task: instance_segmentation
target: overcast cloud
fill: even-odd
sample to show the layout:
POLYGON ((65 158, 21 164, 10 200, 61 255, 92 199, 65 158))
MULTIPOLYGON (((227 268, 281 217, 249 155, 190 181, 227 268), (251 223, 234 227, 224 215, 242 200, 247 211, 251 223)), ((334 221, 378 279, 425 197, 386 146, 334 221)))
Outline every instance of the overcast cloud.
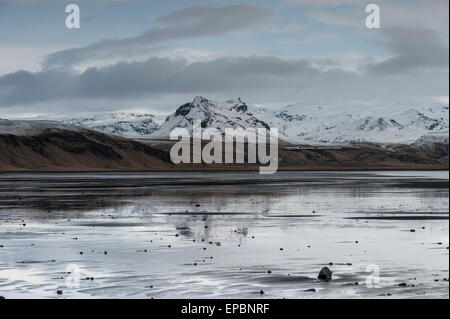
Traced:
MULTIPOLYGON (((434 21, 431 16, 436 8, 448 7, 448 3, 437 0, 433 2, 435 9, 425 12, 421 26, 400 18, 398 26, 391 23, 377 30, 364 29, 365 12, 360 10, 361 2, 354 0, 339 1, 282 0, 274 2, 274 8, 251 5, 196 6, 179 7, 151 19, 151 27, 135 36, 117 37, 110 35, 108 40, 98 40, 90 44, 55 52, 46 56, 39 70, 18 70, 0 76, 0 108, 9 113, 86 112, 147 107, 147 111, 169 112, 195 95, 203 95, 216 99, 241 97, 252 104, 281 106, 302 101, 325 101, 339 104, 350 100, 377 103, 391 102, 424 104, 432 101, 442 103, 448 100, 448 76, 449 60, 448 41, 442 37, 448 32, 448 25, 436 20, 446 20, 440 12, 434 21), (347 65, 338 57, 346 55, 359 57, 347 65), (289 19, 290 10, 298 10, 299 21, 289 19), (177 49, 177 55, 157 53, 171 48, 177 49), (302 42, 303 37, 315 37, 317 42, 302 42), (313 19, 315 24, 306 24, 313 19), (136 51, 141 56, 135 59, 136 51), (279 32, 266 32, 271 29, 279 32)), ((415 1, 410 11, 423 7, 427 1, 415 1)), ((9 60, 1 60, 0 64, 8 65, 9 60)))
POLYGON ((139 36, 120 39, 103 40, 85 47, 60 51, 52 54, 44 61, 44 68, 57 67, 70 67, 77 63, 96 58, 104 58, 118 50, 125 48, 130 50, 136 47, 153 45, 164 42, 174 40, 197 38, 216 36, 238 31, 242 31, 254 27, 262 26, 268 23, 273 16, 272 10, 266 8, 249 5, 233 5, 231 6, 219 7, 201 6, 182 9, 161 17, 156 20, 161 26, 152 27, 139 36))

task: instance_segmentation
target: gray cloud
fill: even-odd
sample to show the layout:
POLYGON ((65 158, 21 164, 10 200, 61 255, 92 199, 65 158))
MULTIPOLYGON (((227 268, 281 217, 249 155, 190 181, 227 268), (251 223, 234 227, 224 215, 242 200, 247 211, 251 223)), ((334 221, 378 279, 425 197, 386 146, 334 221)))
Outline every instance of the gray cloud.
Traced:
POLYGON ((283 0, 283 3, 291 5, 298 5, 313 6, 330 7, 334 7, 350 5, 359 5, 361 4, 361 0, 283 0))
POLYGON ((129 49, 135 47, 154 45, 159 43, 168 41, 221 35, 229 33, 248 29, 257 26, 265 25, 271 20, 273 13, 271 9, 249 5, 232 5, 223 7, 200 6, 182 9, 156 19, 160 26, 151 28, 139 36, 120 39, 116 39, 104 40, 85 47, 60 51, 48 56, 44 63, 44 68, 59 67, 70 67, 77 63, 97 58, 103 58, 118 50, 129 49))
POLYGON ((41 72, 33 73, 22 71, 0 77, 0 105, 34 103, 64 99, 105 98, 122 98, 142 96, 154 94, 206 92, 211 93, 236 89, 255 90, 264 89, 274 81, 296 81, 294 85, 306 84, 306 80, 311 80, 312 77, 320 75, 320 71, 312 66, 305 60, 284 60, 274 57, 245 57, 223 58, 205 62, 198 62, 190 64, 186 61, 181 59, 177 60, 153 57, 144 62, 120 63, 110 66, 99 68, 90 68, 80 74, 64 72, 57 70, 46 70, 41 72))
MULTIPOLYGON (((285 60, 275 57, 255 57, 244 57, 222 58, 210 61, 190 63, 186 61, 161 58, 151 58, 144 62, 119 63, 101 68, 90 68, 80 74, 49 70, 35 73, 19 72, 0 77, 0 108, 8 109, 15 105, 22 106, 27 105, 32 109, 32 105, 55 103, 59 101, 72 101, 60 105, 59 112, 71 111, 74 104, 81 105, 87 100, 91 101, 86 110, 94 112, 98 105, 106 105, 108 100, 117 104, 120 100, 125 104, 131 101, 162 98, 169 96, 185 96, 202 95, 227 98, 237 96, 246 97, 257 103, 268 103, 275 101, 295 101, 301 99, 331 100, 342 101, 349 99, 376 99, 381 98, 394 100, 399 97, 412 96, 435 96, 448 94, 448 74, 441 72, 415 77, 376 73, 372 74, 359 74, 344 71, 336 67, 325 71, 313 66, 308 60, 300 59, 285 60)), ((164 110, 168 111, 178 104, 164 110)))
POLYGON ((386 40, 384 45, 392 52, 393 56, 387 60, 380 63, 373 64, 368 67, 368 72, 389 73, 396 73, 407 72, 415 69, 432 68, 448 68, 449 64, 449 49, 440 42, 436 32, 429 29, 418 27, 392 27, 384 30, 386 40))

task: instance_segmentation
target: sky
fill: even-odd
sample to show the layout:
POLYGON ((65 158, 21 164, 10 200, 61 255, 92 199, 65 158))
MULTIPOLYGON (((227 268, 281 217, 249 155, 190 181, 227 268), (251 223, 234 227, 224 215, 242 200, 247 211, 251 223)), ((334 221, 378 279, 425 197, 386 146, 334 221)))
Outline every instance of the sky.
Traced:
POLYGON ((296 103, 319 103, 330 106, 351 104, 363 107, 404 106, 448 105, 449 95, 449 0, 269 0, 247 1, 225 0, 83 0, 64 1, 56 0, 0 0, 0 118, 9 118, 118 111, 134 111, 161 114, 168 113, 199 95, 215 100, 241 99, 249 104, 275 109, 296 103), (64 9, 72 2, 80 7, 80 29, 68 29, 65 24, 67 14, 64 9), (366 28, 366 6, 373 3, 380 7, 380 28, 366 28))

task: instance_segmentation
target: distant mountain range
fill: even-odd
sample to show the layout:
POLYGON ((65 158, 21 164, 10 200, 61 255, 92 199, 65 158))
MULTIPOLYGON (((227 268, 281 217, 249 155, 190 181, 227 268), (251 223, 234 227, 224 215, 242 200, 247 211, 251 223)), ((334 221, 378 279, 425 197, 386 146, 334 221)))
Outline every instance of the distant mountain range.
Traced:
POLYGON ((197 97, 192 101, 182 105, 172 114, 168 116, 154 115, 146 113, 100 113, 72 118, 59 118, 60 122, 94 130, 102 133, 131 138, 167 138, 175 127, 191 128, 194 120, 200 120, 203 128, 214 128, 224 133, 225 128, 246 128, 251 127, 278 128, 281 139, 297 144, 306 144, 315 145, 320 144, 337 145, 361 144, 363 143, 416 145, 435 142, 448 143, 449 121, 449 106, 419 107, 370 107, 343 105, 291 105, 279 110, 274 111, 258 107, 250 106, 238 99, 221 102, 214 101, 201 97, 197 97))
POLYGON ((225 128, 269 127, 278 128, 282 139, 295 143, 304 144, 353 144, 366 143, 389 144, 413 144, 425 136, 448 136, 449 128, 449 106, 412 108, 408 107, 371 107, 342 105, 338 106, 310 105, 291 105, 279 110, 274 111, 258 107, 250 106, 238 99, 221 102, 214 101, 201 97, 196 97, 193 101, 180 106, 175 112, 166 118, 149 114, 129 113, 115 113, 103 114, 66 120, 68 123, 96 130, 104 133, 136 138, 149 138, 168 137, 173 129, 178 127, 191 128, 193 120, 200 120, 203 128, 215 128, 223 132, 225 128))

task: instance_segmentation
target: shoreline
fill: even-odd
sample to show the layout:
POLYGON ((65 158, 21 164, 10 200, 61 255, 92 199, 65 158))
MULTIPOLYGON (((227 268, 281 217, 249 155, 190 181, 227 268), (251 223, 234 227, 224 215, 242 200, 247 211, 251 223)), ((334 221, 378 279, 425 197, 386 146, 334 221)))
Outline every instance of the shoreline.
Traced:
MULTIPOLYGON (((153 173, 167 173, 198 172, 230 173, 236 172, 237 173, 241 172, 246 173, 259 172, 259 167, 257 168, 227 168, 223 169, 215 168, 202 168, 204 169, 194 168, 172 169, 171 170, 163 169, 148 169, 143 170, 129 169, 84 169, 80 170, 76 169, 46 170, 30 170, 26 169, 22 170, 0 170, 0 174, 21 173, 153 173)), ((356 167, 334 168, 330 167, 316 168, 306 168, 282 167, 278 169, 278 172, 356 172, 360 171, 364 172, 377 171, 387 171, 385 172, 394 171, 449 171, 449 167, 444 168, 416 167, 407 168, 403 167, 395 168, 394 167, 390 168, 373 166, 374 167, 356 167)))

